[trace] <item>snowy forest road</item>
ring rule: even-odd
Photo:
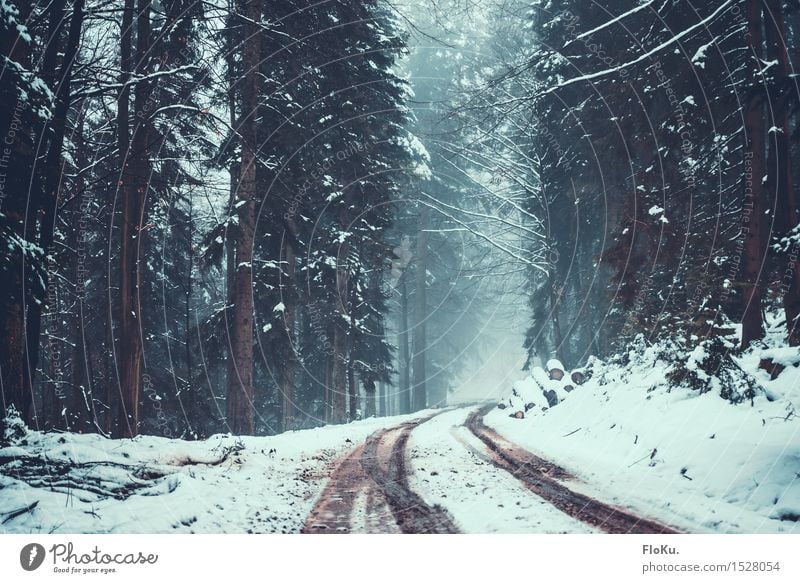
[[[406,446],[410,432],[415,428],[436,415],[432,415],[421,419],[376,432],[340,462],[306,522],[303,533],[344,533],[357,532],[380,533],[455,533],[459,531],[445,510],[437,506],[428,506],[408,485],[406,469]]]
[[[425,502],[409,483],[409,477],[413,475],[407,443],[412,432],[422,424],[446,412],[464,411],[466,422],[459,422],[462,431],[469,431],[479,442],[458,438],[457,442],[474,457],[468,470],[472,474],[483,470],[474,464],[485,462],[512,476],[545,505],[594,530],[610,533],[634,533],[638,534],[677,533],[673,528],[575,491],[568,484],[577,482],[576,478],[558,465],[543,459],[512,443],[484,424],[484,416],[494,405],[486,405],[476,409],[473,405],[468,407],[450,408],[429,416],[375,432],[338,463],[320,497],[305,523],[303,533],[456,533],[461,531],[452,515],[441,505]],[[487,498],[479,498],[474,511],[488,511],[491,505]]]
[[[574,476],[559,466],[547,461],[508,441],[483,423],[483,418],[494,406],[488,405],[470,414],[465,424],[471,432],[487,446],[491,453],[490,461],[496,466],[507,471],[527,486],[527,488],[563,512],[589,525],[607,533],[654,534],[674,534],[678,531],[652,520],[636,516],[625,510],[615,507],[574,491],[567,487],[564,482],[575,480]]]

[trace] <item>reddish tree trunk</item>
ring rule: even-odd
[[[126,0],[123,18],[121,65],[123,86],[120,96],[118,110],[119,127],[118,132],[119,153],[122,161],[121,181],[122,197],[122,215],[120,233],[120,310],[119,379],[121,398],[120,412],[115,434],[122,437],[132,437],[138,434],[142,349],[142,338],[139,293],[141,280],[140,267],[140,253],[144,216],[144,211],[149,179],[149,157],[147,149],[147,134],[146,105],[149,94],[147,82],[136,83],[134,102],[135,123],[130,137],[129,102],[129,90],[127,86],[132,68],[131,52],[134,0]],[[136,22],[137,32],[136,71],[141,73],[146,70],[145,63],[148,58],[150,27],[150,0],[139,0]]]
[[[773,68],[775,80],[770,98],[774,120],[772,125],[778,130],[769,134],[769,152],[767,160],[768,184],[769,191],[774,197],[774,234],[779,237],[786,236],[798,223],[796,206],[794,197],[790,151],[789,98],[793,89],[790,78],[790,64],[781,2],[777,0],[766,0],[767,14],[765,21],[768,61],[776,61],[778,66]],[[782,273],[783,304],[786,318],[788,338],[790,345],[795,346],[800,344],[800,266],[797,260],[797,246],[792,246],[785,254],[786,259]]]
[[[256,162],[257,141],[256,114],[258,103],[258,81],[260,58],[260,33],[258,25],[260,18],[260,3],[256,0],[246,0],[244,8],[246,20],[242,24],[245,40],[243,60],[244,74],[241,96],[241,116],[238,129],[241,139],[241,164],[237,198],[238,232],[235,253],[235,274],[229,302],[232,306],[231,350],[228,373],[227,418],[230,431],[236,434],[252,434],[254,430],[253,345],[253,309],[252,266],[255,224]]]
[[[346,332],[342,327],[337,325],[334,330],[332,374],[331,385],[331,406],[330,423],[337,424],[344,423],[346,419],[346,362],[345,358],[346,344]]]
[[[764,165],[764,132],[763,111],[764,99],[759,87],[754,87],[746,105],[744,133],[745,141],[743,221],[744,245],[744,257],[742,262],[743,286],[742,346],[745,350],[755,341],[763,337],[761,272],[763,268],[765,247],[763,230],[764,198],[762,180]],[[754,80],[761,77],[755,73],[762,67],[761,0],[749,0],[747,9],[748,27],[749,58],[754,64]]]

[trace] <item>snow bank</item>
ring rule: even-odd
[[[800,421],[796,413],[800,400],[800,368],[787,366],[776,379],[757,367],[766,352],[786,366],[799,361],[796,349],[778,350],[768,338],[767,347],[734,359],[743,372],[756,380],[755,397],[734,405],[720,397],[719,391],[704,392],[670,385],[667,378],[672,365],[659,358],[660,349],[651,347],[632,354],[628,365],[612,365],[594,361],[589,368],[592,378],[569,394],[569,399],[548,410],[538,407],[527,412],[524,420],[508,418],[508,410],[495,409],[485,421],[509,439],[548,459],[554,460],[579,477],[588,493],[609,501],[627,505],[691,532],[800,532]]]
[[[131,440],[110,440],[97,435],[62,434],[19,431],[9,447],[0,448],[0,533],[203,533],[298,532],[325,484],[330,467],[338,457],[365,440],[368,435],[383,427],[425,414],[421,412],[411,416],[364,420],[345,425],[291,432],[269,437],[238,437],[220,434],[194,443],[145,435]]]

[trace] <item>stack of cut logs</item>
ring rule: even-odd
[[[563,365],[558,359],[551,359],[546,364],[546,370],[540,367],[534,367],[528,379],[515,383],[510,397],[500,402],[498,406],[501,409],[511,408],[509,416],[518,419],[523,419],[526,413],[538,407],[543,411],[553,407],[565,399],[578,386],[582,385],[586,380],[586,372],[581,369],[574,370],[567,376]]]

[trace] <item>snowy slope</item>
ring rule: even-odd
[[[740,365],[752,373],[763,387],[752,403],[732,405],[713,392],[701,394],[688,388],[670,387],[665,378],[667,367],[654,350],[638,356],[628,367],[597,365],[592,379],[571,393],[569,399],[548,410],[532,409],[523,420],[509,418],[507,410],[496,409],[486,417],[486,423],[509,439],[546,458],[555,461],[583,480],[576,488],[601,499],[634,508],[690,532],[800,532],[800,420],[794,412],[800,401],[800,369],[789,367],[774,381],[756,368],[760,356],[754,353],[741,359]]]
[[[49,460],[50,471],[39,472],[59,491],[52,491],[39,481],[37,487],[0,473],[0,524],[0,533],[227,533],[262,532],[275,533],[298,532],[325,483],[331,466],[339,456],[362,442],[372,432],[417,416],[410,416],[365,420],[346,425],[291,432],[272,437],[236,437],[217,435],[205,441],[191,442],[144,436],[131,440],[109,440],[96,435],[46,434],[30,431],[13,447],[0,448],[0,459],[14,457],[30,467],[37,460]],[[89,464],[72,468],[67,476],[58,476],[59,461]],[[109,498],[101,493],[118,492],[123,486],[134,490],[124,499]],[[37,502],[33,510],[8,520],[9,513]],[[73,487],[75,483],[97,484],[95,493]]]

